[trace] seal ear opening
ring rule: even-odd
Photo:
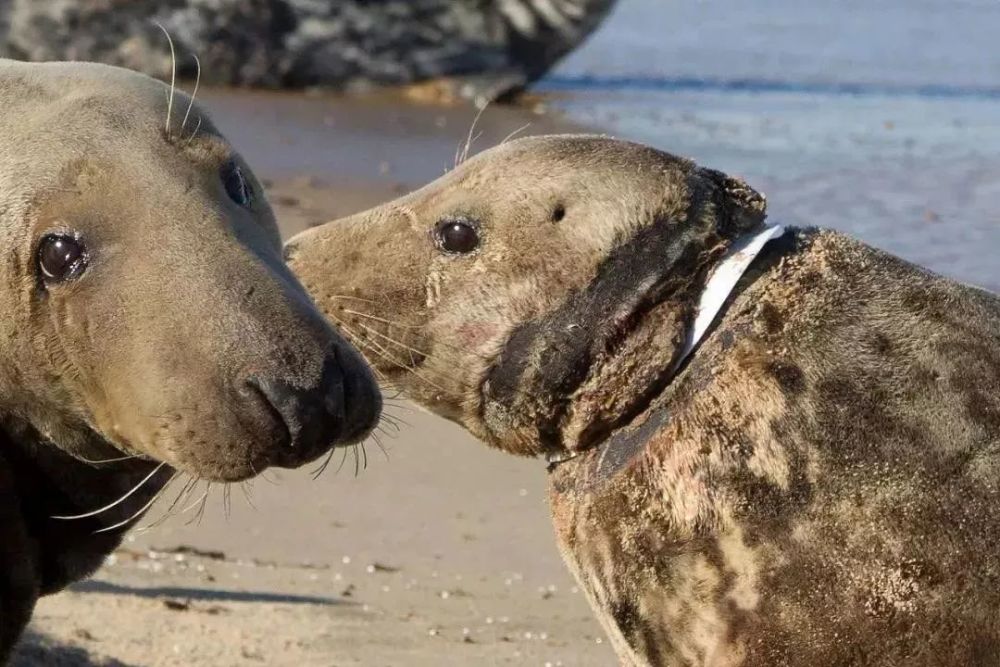
[[[719,221],[725,235],[745,233],[761,226],[766,218],[766,197],[741,179],[713,169],[702,168],[701,172],[716,187],[713,198],[720,213]]]

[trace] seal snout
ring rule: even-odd
[[[253,403],[253,409],[263,410],[281,435],[281,446],[271,448],[268,453],[269,464],[293,469],[316,459],[334,446],[352,444],[366,436],[376,424],[380,410],[381,398],[372,382],[368,382],[366,369],[352,358],[351,354],[332,349],[324,360],[321,372],[314,383],[304,385],[282,377],[259,374],[250,375],[245,382],[247,391],[243,392]]]

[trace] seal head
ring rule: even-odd
[[[669,380],[669,370],[683,346],[706,275],[737,237],[764,226],[764,198],[740,180],[650,148],[593,136],[525,138],[485,152],[420,191],[368,212],[304,232],[286,245],[286,257],[325,313],[360,346],[387,383],[398,384],[419,403],[463,425],[486,442],[513,453],[531,455],[578,451],[590,447],[638,412]]]
[[[6,253],[0,261],[0,288],[6,312],[0,327],[0,411],[13,428],[32,430],[67,453],[86,459],[103,459],[122,452],[162,462],[205,480],[242,480],[271,465],[296,466],[324,454],[333,443],[352,443],[366,434],[378,411],[379,399],[369,373],[359,355],[327,326],[282,260],[274,217],[250,169],[196,104],[181,122],[190,101],[161,83],[129,71],[89,64],[26,64],[0,60],[0,219]]]

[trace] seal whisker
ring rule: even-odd
[[[157,466],[134,487],[118,499],[111,503],[103,507],[93,511],[77,515],[55,516],[49,517],[58,520],[76,520],[83,519],[95,516],[114,508],[122,503],[137,492],[159,472],[167,463],[162,462]]]
[[[206,488],[202,495],[197,498],[194,502],[190,504],[181,511],[179,515],[185,514],[195,508],[198,504],[202,502],[203,498],[209,493],[211,486],[211,482],[206,482]],[[196,488],[196,484],[192,489],[192,494],[194,488]]]
[[[312,473],[312,477],[314,481],[318,479],[324,473],[332,459],[337,448],[332,448],[329,452],[321,465]]]
[[[248,504],[254,511],[259,511],[253,499],[252,482],[248,479],[247,481],[241,482],[239,486]]]
[[[342,448],[342,457],[335,474],[338,474],[342,470],[347,458],[347,454],[348,450],[347,448]]]
[[[112,531],[127,525],[141,517],[161,496],[167,489],[175,479],[179,477],[180,473],[175,472],[167,482],[138,510],[126,519],[109,526],[94,531],[94,534],[98,534]]]
[[[196,78],[193,90],[189,100],[189,104],[183,118],[180,133],[183,134],[200,86],[201,70],[200,60],[197,55],[192,55],[196,65]],[[199,119],[199,128],[200,126],[200,117]]]
[[[225,519],[228,522],[231,516],[231,483],[225,483],[223,487],[222,501]]]
[[[424,352],[380,332],[373,328],[358,322],[357,324],[369,332],[381,338],[391,344],[403,349],[413,354],[419,355],[428,361],[437,361],[447,365],[447,360],[430,353]],[[462,380],[435,368],[427,363],[421,363],[420,371],[430,374],[447,383],[454,383],[458,389],[473,389],[475,385],[462,382]],[[411,358],[411,362],[408,366],[394,359],[393,361],[426,382],[428,381],[417,372],[416,361]],[[388,350],[374,341],[366,340],[370,343],[377,346],[389,354]],[[431,386],[442,391],[448,390],[433,383]],[[487,361],[487,358],[472,354],[475,356]]]
[[[334,300],[354,300],[372,304],[378,304],[375,300],[358,297],[349,295],[334,294],[330,295],[327,295],[327,298]]]
[[[433,388],[439,391],[447,393],[447,389],[426,378],[414,368],[400,361],[387,350],[376,342],[371,340],[365,340],[336,317],[331,315],[331,317],[338,325],[353,341],[360,348],[373,352],[386,360],[392,364],[420,379]]]
[[[358,321],[358,325],[398,346],[406,349],[427,358],[434,358],[435,355],[410,346],[392,338],[387,335],[367,326]],[[457,346],[441,341],[437,341],[437,344],[444,348],[468,354],[483,360],[490,360],[488,356],[479,354],[471,350]],[[406,328],[405,325],[398,325],[394,322],[355,311],[344,309],[342,312],[356,315],[377,321],[385,324],[389,326],[397,326],[401,328]]]
[[[501,146],[510,141],[519,134],[524,131],[530,128],[532,124],[529,122],[510,133],[502,140],[496,145]]]
[[[397,420],[391,417],[384,417],[380,419],[380,427],[387,425],[393,429],[397,433],[402,430],[400,424],[408,427],[412,427],[412,425],[406,422],[401,420]]]
[[[482,116],[490,105],[488,100],[479,110],[473,120],[466,138],[464,147],[461,151],[460,156],[455,163],[456,168],[467,160],[473,143],[481,134],[473,136],[477,125]]]
[[[199,115],[198,120],[194,129],[191,134],[186,141],[185,146],[190,145],[195,138],[196,138],[202,124],[203,117]]]
[[[197,483],[197,478],[191,477],[182,487],[180,491],[165,511],[163,515],[148,525],[137,528],[135,532],[140,533],[145,532],[161,525],[173,515],[173,511],[183,499],[189,495]]]
[[[395,322],[366,313],[352,310],[344,308],[342,312],[353,315],[355,315],[369,319],[402,329],[408,329],[419,330],[427,327],[417,325],[411,325]]]
[[[135,459],[142,458],[137,455],[127,455],[124,456],[99,460],[93,460],[80,456],[76,456],[77,459],[89,464],[96,465],[120,462]]]
[[[163,25],[156,21],[153,22],[163,33],[168,41],[171,57],[171,80],[168,98],[168,102],[165,133],[169,139],[171,128],[171,121],[174,98],[176,87],[176,55],[174,43],[169,33]]]
[[[372,433],[371,437],[383,454],[386,460],[389,461],[389,455],[378,434],[379,433]]]
[[[190,525],[192,523],[200,523],[204,515],[209,495],[212,487],[212,483],[208,482],[206,489],[201,498],[196,514],[188,521],[186,525]]]

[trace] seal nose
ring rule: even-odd
[[[287,433],[286,446],[277,448],[268,457],[273,465],[292,468],[300,466],[317,458],[335,445],[353,442],[366,434],[376,421],[380,407],[380,400],[367,395],[351,379],[356,374],[342,366],[332,351],[324,362],[319,380],[310,386],[300,386],[283,378],[260,375],[249,376],[246,381],[247,385],[267,403],[275,421],[283,425]],[[344,377],[350,378],[345,385]]]

